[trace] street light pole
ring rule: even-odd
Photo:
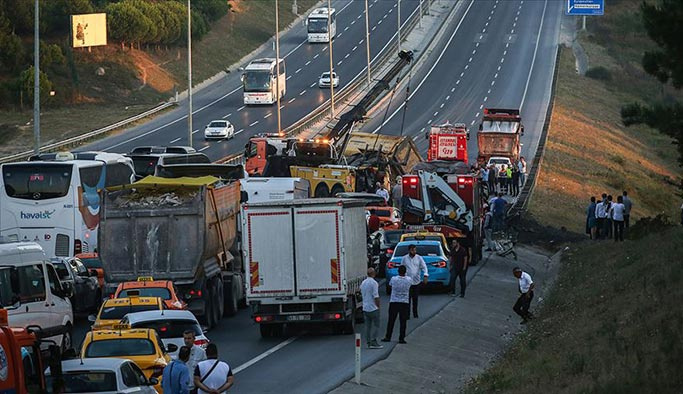
[[[281,123],[280,92],[281,92],[279,83],[280,77],[280,62],[279,39],[279,0],[276,0],[275,20],[276,22],[276,90],[277,120],[277,128],[278,134],[282,134],[281,127]]]
[[[328,22],[327,26],[329,54],[330,70],[330,82],[331,104],[331,118],[334,118],[335,114],[334,89],[333,68],[333,51],[331,31],[331,12],[330,14],[331,6],[331,0],[328,0]]]
[[[191,39],[191,7],[190,0],[187,0],[187,9],[188,13],[187,26],[188,63],[188,144],[191,148],[193,145],[193,127],[192,116],[193,111],[192,102],[192,62]]]
[[[401,15],[400,11],[401,7],[401,0],[396,0],[398,1],[397,12],[398,10],[397,16],[398,14],[398,26],[397,30],[398,42],[398,50],[400,53],[401,49],[401,33],[400,29],[401,25]]]
[[[39,83],[40,81],[39,46],[39,0],[35,0],[34,13],[34,83],[34,154],[40,154],[40,87]]]
[[[370,64],[371,60],[370,56],[369,23],[368,0],[365,0],[365,11],[366,33],[366,42],[367,64],[367,71],[368,89],[370,89],[371,81],[371,71]]]

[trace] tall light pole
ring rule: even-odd
[[[276,26],[276,90],[277,119],[277,128],[278,134],[282,134],[281,123],[280,92],[281,92],[279,83],[280,69],[281,65],[280,64],[279,39],[279,0],[276,0],[275,20]]]
[[[371,60],[370,55],[369,24],[368,0],[365,0],[365,13],[366,35],[366,43],[367,65],[367,71],[368,89],[370,89],[371,81],[371,71],[370,64]]]
[[[330,82],[331,104],[331,118],[334,118],[335,114],[334,90],[333,67],[333,51],[331,31],[331,0],[328,0],[328,21],[327,26],[329,54],[330,72]]]
[[[35,0],[34,13],[34,120],[34,154],[40,154],[40,87],[39,83],[40,79],[39,50],[39,0]]]
[[[191,148],[193,145],[193,132],[192,115],[193,111],[192,104],[192,62],[191,39],[191,7],[190,0],[187,0],[187,9],[188,13],[187,26],[187,37],[188,55],[187,53],[188,61],[188,144]]]
[[[401,15],[400,11],[401,5],[401,0],[397,0],[398,22],[397,32],[398,40],[398,50],[400,53],[401,49],[401,30],[400,32],[401,24]]]

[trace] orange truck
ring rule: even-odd
[[[30,325],[27,329],[21,328],[9,327],[7,310],[0,308],[0,393],[16,394],[46,392],[46,386],[43,371],[47,367],[41,354],[39,337],[32,331]],[[51,359],[57,360],[50,367],[60,371],[59,348],[55,345],[50,347]]]
[[[445,124],[439,125],[432,125],[426,136],[429,141],[428,157],[428,161],[442,160],[449,161],[457,161],[468,162],[467,147],[467,142],[469,139],[469,131],[464,123],[459,123],[451,124],[447,122]]]
[[[524,133],[524,127],[522,123],[519,109],[507,109],[485,108],[483,114],[482,122],[480,123],[477,138],[479,152],[478,159],[478,164],[486,164],[491,157],[502,157],[509,158],[513,163],[519,159],[521,148],[520,138]]]
[[[282,136],[278,134],[260,134],[251,138],[245,147],[245,171],[251,176],[262,176],[270,157],[286,157],[290,158],[291,164],[308,165],[329,164],[333,162],[334,156],[332,148],[327,139],[306,140],[295,138]]]

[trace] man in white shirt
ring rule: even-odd
[[[388,192],[380,182],[377,182],[376,184],[377,188],[375,195],[376,194],[384,198],[386,204],[387,203],[388,203],[389,198],[389,194]]]
[[[186,364],[191,375],[193,375],[195,368],[199,362],[207,359],[206,352],[201,346],[195,345],[195,340],[196,338],[194,330],[186,330],[183,334],[184,345],[191,349],[189,358]],[[190,379],[189,388],[191,392],[195,387],[194,383],[194,379]]]
[[[409,306],[412,303],[413,318],[418,318],[418,303],[419,291],[421,280],[421,272],[425,273],[423,281],[426,285],[428,281],[428,269],[424,260],[421,256],[416,253],[416,245],[409,245],[409,254],[404,256],[401,261],[401,266],[405,266],[407,271],[407,276],[411,279],[412,283],[410,290]]]
[[[214,343],[210,343],[206,349],[207,360],[199,362],[194,372],[194,379],[195,385],[198,389],[198,394],[213,394],[226,392],[234,383],[234,378],[233,373],[230,367],[226,362],[218,360],[218,352],[217,347]]]
[[[389,285],[391,289],[391,293],[389,309],[389,315],[386,334],[381,342],[390,342],[393,332],[395,321],[398,315],[400,323],[399,344],[406,344],[405,340],[407,321],[409,317],[410,308],[409,303],[409,298],[412,281],[406,274],[406,266],[402,265],[398,267],[399,275],[391,278]]]
[[[380,319],[380,314],[379,310],[380,306],[380,300],[377,281],[375,279],[375,271],[372,267],[367,270],[367,277],[361,284],[360,289],[362,297],[363,305],[364,322],[366,330],[366,341],[369,349],[380,349],[384,347],[377,342],[377,337],[379,329]]]
[[[596,204],[596,208],[595,213],[597,225],[598,233],[597,235],[598,239],[606,237],[606,233],[604,231],[604,226],[607,215],[606,205],[607,203],[607,193],[602,193],[602,199]]]
[[[530,305],[534,295],[533,291],[535,286],[531,277],[528,273],[524,272],[521,268],[515,267],[513,270],[513,275],[518,279],[519,285],[518,287],[520,295],[512,309],[524,320],[519,324],[526,324],[529,320],[533,318],[533,314],[529,311]]]

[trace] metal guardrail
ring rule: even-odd
[[[534,160],[526,181],[515,203],[508,212],[508,216],[514,216],[519,214],[527,209],[529,201],[534,189],[543,158],[549,130],[550,123],[554,106],[554,102],[560,63],[560,47],[558,46],[556,52],[556,58],[552,84],[551,89],[550,99],[544,122],[539,144],[535,153]]]
[[[166,102],[156,107],[142,113],[107,126],[93,131],[40,147],[40,152],[50,152],[78,145],[86,141],[100,136],[114,130],[156,113],[177,103],[172,101]],[[16,161],[26,160],[35,153],[31,150],[0,158],[0,163],[4,163]]]

